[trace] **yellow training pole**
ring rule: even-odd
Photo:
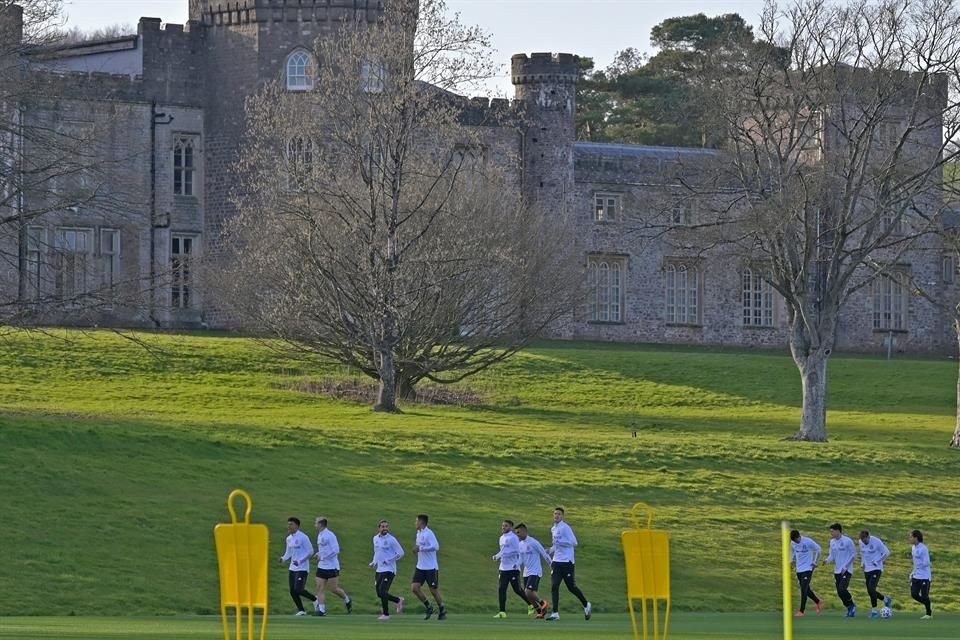
[[[791,577],[790,552],[790,524],[786,521],[782,521],[781,527],[782,549],[783,611],[784,640],[793,640],[792,596],[791,589],[792,581]]]

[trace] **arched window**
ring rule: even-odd
[[[286,81],[287,89],[291,91],[307,91],[313,89],[315,72],[313,57],[308,52],[301,50],[297,50],[290,54],[286,63]]]

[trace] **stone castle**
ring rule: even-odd
[[[150,282],[144,304],[105,306],[83,321],[114,325],[169,327],[223,326],[195,269],[200,257],[214,249],[224,221],[232,215],[230,167],[237,156],[244,123],[244,101],[267,82],[280,79],[291,92],[311,89],[312,42],[334,31],[343,20],[374,20],[381,15],[384,0],[190,0],[187,25],[161,24],[160,19],[141,18],[136,36],[24,51],[25,73],[51,87],[56,98],[25,110],[23,118],[61,131],[95,132],[86,148],[107,176],[94,187],[122,205],[107,209],[80,204],[45,215],[21,233],[7,295],[24,298],[78,294],[107,282]],[[567,214],[582,244],[589,299],[562,331],[563,337],[592,340],[770,347],[787,345],[786,312],[776,292],[736,258],[714,261],[682,249],[692,231],[681,228],[697,221],[697,203],[677,199],[676,166],[695,167],[719,153],[711,150],[577,142],[575,122],[577,67],[573,54],[534,53],[511,58],[515,102],[471,100],[478,125],[491,128],[486,134],[510,146],[527,200]],[[950,315],[893,280],[882,279],[856,293],[843,310],[837,347],[844,350],[952,353],[956,344]],[[956,285],[956,260],[949,251],[928,248],[904,257],[902,266],[944,296]],[[652,239],[636,233],[628,222],[663,208],[677,228]],[[481,116],[517,106],[527,114],[522,128],[499,126],[500,119]]]

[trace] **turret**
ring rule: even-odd
[[[0,54],[10,53],[19,49],[22,43],[23,37],[23,8],[15,4],[9,4],[5,7],[0,7]]]
[[[534,53],[530,56],[520,54],[512,56],[512,81],[515,86],[516,98],[523,108],[525,120],[523,154],[524,194],[529,204],[541,206],[560,215],[572,214],[574,190],[574,170],[573,147],[576,135],[576,86],[578,78],[578,58],[571,54]]]

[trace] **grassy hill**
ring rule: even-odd
[[[0,366],[0,550],[0,615],[142,615],[216,612],[219,603],[211,527],[227,518],[224,500],[232,488],[245,487],[254,497],[254,520],[270,524],[276,556],[281,554],[286,516],[327,515],[343,546],[343,586],[355,595],[360,613],[375,611],[369,568],[370,543],[378,518],[389,518],[401,543],[410,548],[415,513],[428,512],[441,543],[441,580],[451,611],[493,612],[496,601],[496,565],[490,561],[504,516],[529,523],[532,535],[548,540],[552,507],[562,503],[580,540],[578,581],[599,612],[623,612],[624,577],[618,534],[629,525],[629,507],[640,499],[656,507],[656,526],[672,531],[674,606],[687,611],[774,611],[779,606],[779,520],[787,518],[825,545],[827,524],[839,520],[851,530],[865,527],[886,540],[894,553],[881,587],[906,605],[910,567],[907,531],[919,526],[927,536],[936,572],[933,593],[937,610],[960,611],[960,554],[955,543],[960,524],[959,452],[945,448],[952,430],[955,362],[835,357],[831,365],[831,442],[823,446],[783,442],[796,429],[800,400],[797,374],[786,355],[571,343],[545,344],[466,384],[485,403],[467,408],[411,406],[400,417],[373,414],[363,405],[290,390],[298,381],[349,374],[338,367],[303,366],[248,340],[226,337],[137,334],[142,344],[108,332],[48,334],[4,336]],[[275,612],[290,612],[284,569],[276,563],[271,596]],[[827,570],[813,584],[838,608]],[[400,563],[400,592],[413,568],[409,558]],[[862,605],[866,598],[859,576],[853,592]]]

